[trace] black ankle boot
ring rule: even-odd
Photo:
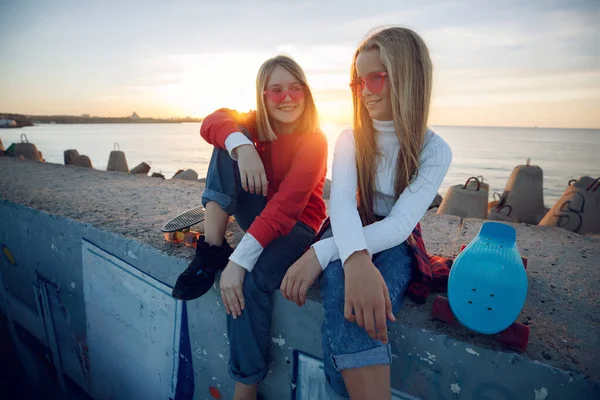
[[[215,273],[227,265],[229,257],[233,250],[224,238],[222,246],[211,246],[205,242],[205,238],[202,234],[197,242],[195,255],[188,267],[178,278],[172,293],[173,298],[183,300],[192,300],[200,297],[206,293],[214,283],[215,279]]]

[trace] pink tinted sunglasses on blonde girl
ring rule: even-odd
[[[270,100],[276,103],[280,103],[284,101],[288,95],[293,101],[299,101],[303,99],[305,95],[305,86],[301,84],[296,83],[291,85],[288,90],[284,90],[280,85],[275,85],[269,88],[263,92],[266,97]]]
[[[364,89],[366,85],[370,92],[374,94],[378,94],[382,91],[387,73],[388,72],[373,72],[364,79],[360,77],[354,78],[350,84],[350,86],[353,92],[356,96],[361,96]]]

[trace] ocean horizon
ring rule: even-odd
[[[586,175],[594,177],[600,177],[600,129],[528,127],[504,127],[433,125],[429,127],[448,142],[453,152],[453,162],[439,191],[444,196],[449,186],[463,184],[470,176],[483,176],[485,182],[490,185],[490,200],[494,192],[502,192],[514,168],[526,163],[529,158],[532,165],[540,166],[544,172],[544,199],[546,206],[551,207],[560,197],[567,187],[569,181]],[[169,178],[179,169],[194,169],[200,177],[205,177],[212,149],[199,135],[200,123],[183,123],[179,124],[44,124],[16,129],[0,129],[0,138],[6,148],[13,142],[19,142],[22,134],[42,152],[46,162],[64,164],[63,151],[69,149],[75,149],[89,157],[95,169],[105,170],[109,155],[115,143],[125,152],[130,170],[143,161],[151,164],[151,172],[159,172]],[[335,141],[343,129],[351,125],[322,124],[329,142],[328,177],[331,177],[331,166]]]

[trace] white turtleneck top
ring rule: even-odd
[[[376,174],[376,185],[373,202],[374,213],[385,218],[366,227],[362,226],[357,207],[357,175],[355,157],[355,144],[352,129],[347,129],[340,134],[335,146],[332,170],[332,180],[329,212],[333,237],[321,240],[313,245],[322,269],[326,268],[329,263],[339,259],[344,263],[350,255],[357,251],[366,250],[372,255],[396,246],[404,242],[425,213],[435,197],[451,163],[452,151],[443,139],[430,130],[426,132],[423,147],[420,156],[417,176],[402,193],[398,200],[394,200],[394,186],[395,168],[400,146],[393,121],[372,121],[376,131],[378,148],[381,155],[378,162]]]

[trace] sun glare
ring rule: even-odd
[[[255,84],[256,74],[261,63],[266,58],[259,54],[242,54],[225,53],[221,54],[206,54],[174,57],[170,62],[175,70],[179,70],[178,78],[175,83],[157,87],[158,94],[182,114],[201,117],[217,109],[225,107],[242,111],[246,111],[255,107]]]
[[[335,145],[334,144],[344,127],[336,124],[325,122],[327,123],[322,123],[321,127],[327,138],[330,145],[331,146]]]
[[[247,111],[256,107],[255,88],[256,75],[261,64],[275,54],[261,53],[208,53],[202,54],[162,56],[157,64],[171,72],[169,81],[146,87],[154,98],[163,100],[168,104],[168,108],[179,115],[187,116],[202,117],[220,108],[226,107],[240,111]],[[319,113],[324,123],[347,125],[351,119],[351,96],[347,88],[347,77],[339,72],[323,71],[307,68],[307,74]],[[311,58],[304,54],[302,58],[305,64],[312,65]],[[329,137],[337,129],[332,129]]]

